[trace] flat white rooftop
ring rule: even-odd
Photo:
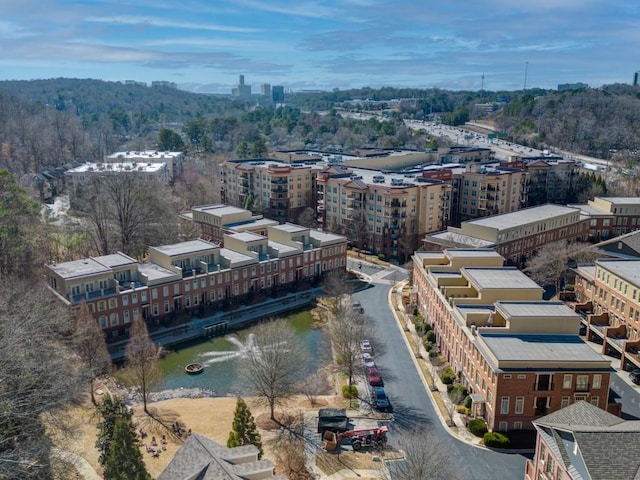
[[[177,157],[184,155],[183,152],[159,151],[149,150],[144,151],[129,151],[115,152],[105,157],[109,159],[139,159],[137,158],[146,159],[167,159]]]
[[[219,245],[199,239],[168,245],[150,247],[169,256],[174,256],[195,253],[212,250],[219,248]]]
[[[343,236],[327,232],[316,230],[310,229],[310,237],[324,244],[337,243],[346,242],[346,238]]]
[[[475,267],[465,267],[461,269],[464,276],[469,279],[470,283],[478,289],[532,289],[543,290],[540,286],[516,268],[506,267],[497,268]]]
[[[498,253],[492,249],[447,249],[446,252],[447,256],[451,258],[484,258],[489,257],[504,258]]]
[[[48,266],[61,277],[67,279],[91,275],[111,272],[110,268],[92,258],[84,258],[86,259],[76,260],[50,265]]]
[[[118,253],[106,255],[98,257],[94,257],[96,261],[108,267],[113,268],[128,265],[136,265],[137,261],[131,257],[123,253],[119,252]]]
[[[640,197],[597,197],[600,198],[606,201],[616,204],[640,204]]]
[[[565,362],[578,363],[582,362],[595,363],[601,363],[603,369],[611,364],[590,347],[577,335],[539,334],[521,334],[517,335],[484,333],[480,336],[489,349],[499,361],[530,362]],[[535,364],[530,367],[536,369]]]
[[[228,235],[230,238],[234,238],[240,240],[244,242],[251,242],[262,241],[267,239],[267,237],[257,234],[250,232],[238,232],[240,233],[235,233]]]
[[[290,223],[284,223],[286,224],[278,225],[273,227],[274,229],[283,231],[291,233],[300,233],[311,230],[309,228],[294,224]]]
[[[145,275],[151,283],[152,282],[159,280],[175,278],[179,278],[179,274],[172,271],[157,264],[149,262],[139,264],[138,269],[140,273]]]
[[[83,173],[107,173],[111,172],[115,173],[128,172],[135,173],[139,172],[144,173],[156,173],[165,169],[166,165],[164,162],[160,163],[147,163],[125,162],[120,162],[116,163],[86,163],[77,167],[67,170],[66,174]]]
[[[541,206],[523,209],[518,211],[471,220],[462,223],[487,227],[499,230],[503,230],[525,225],[544,220],[549,220],[555,217],[562,216],[580,211],[579,209],[570,207],[552,204],[549,204]]]
[[[247,210],[240,208],[228,205],[222,204],[214,204],[210,205],[204,205],[192,207],[191,211],[197,211],[206,213],[214,215],[224,215],[240,213],[248,212]]]
[[[542,300],[538,301],[502,301],[496,302],[496,308],[506,313],[508,317],[529,317],[533,316],[538,317],[562,317],[581,318],[578,314],[562,302],[552,302]]]
[[[445,231],[427,235],[425,239],[433,240],[437,243],[442,244],[446,246],[449,245],[453,247],[458,246],[464,246],[480,248],[486,248],[495,245],[495,242],[488,241],[480,238],[456,232],[448,231]]]
[[[595,262],[603,268],[624,279],[635,286],[640,286],[640,260],[630,260],[608,259],[600,259]]]

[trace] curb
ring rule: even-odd
[[[395,284],[389,291],[388,296],[388,301],[396,321],[396,324],[400,331],[408,351],[411,352],[411,357],[419,376],[426,391],[438,418],[444,429],[450,436],[473,447],[485,450],[495,450],[476,443],[470,442],[461,436],[451,431],[451,427],[444,417],[436,400],[434,394],[421,369],[416,356],[404,330],[401,320],[398,316],[398,312],[393,308],[392,297],[396,292],[398,288],[402,288],[406,281]],[[516,453],[518,452],[512,451],[509,453]],[[453,419],[450,420],[453,424]]]

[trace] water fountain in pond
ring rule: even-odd
[[[250,333],[247,337],[244,343],[235,335],[229,335],[225,337],[228,342],[236,346],[237,350],[225,351],[214,351],[204,352],[199,355],[203,359],[202,363],[205,365],[210,365],[216,363],[224,362],[238,358],[245,358],[255,347],[254,333]]]

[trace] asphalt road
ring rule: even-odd
[[[385,381],[385,389],[393,406],[394,420],[389,423],[390,434],[388,439],[392,445],[401,446],[403,434],[416,429],[420,432],[428,429],[428,434],[437,437],[435,444],[449,454],[458,473],[458,478],[476,480],[521,480],[524,475],[525,457],[518,454],[502,454],[471,446],[450,435],[440,421],[434,410],[428,393],[423,384],[403,339],[403,334],[394,317],[388,302],[388,293],[391,287],[389,280],[395,273],[396,281],[401,281],[407,277],[406,272],[392,267],[385,276],[379,267],[364,263],[361,272],[381,278],[381,282],[375,280],[370,288],[354,294],[353,298],[359,300],[365,309],[365,313],[371,318],[374,328],[371,340],[374,345],[375,359]]]

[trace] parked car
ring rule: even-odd
[[[363,353],[362,355],[362,359],[363,365],[367,368],[375,367],[375,363],[371,354],[367,353]]]
[[[633,369],[629,374],[629,376],[631,380],[634,384],[640,384],[640,369]]]
[[[354,301],[352,304],[352,308],[357,312],[362,314],[364,313],[364,309],[359,301]]]
[[[374,372],[370,371],[374,369],[370,369],[368,373],[368,382],[370,386],[384,386],[382,378],[376,368]]]
[[[391,409],[391,405],[389,400],[383,387],[374,387],[372,390],[371,400],[374,407],[378,410],[383,412],[387,412]]]
[[[360,345],[362,352],[370,352],[372,351],[372,347],[370,341],[368,340],[362,340],[360,343]]]

